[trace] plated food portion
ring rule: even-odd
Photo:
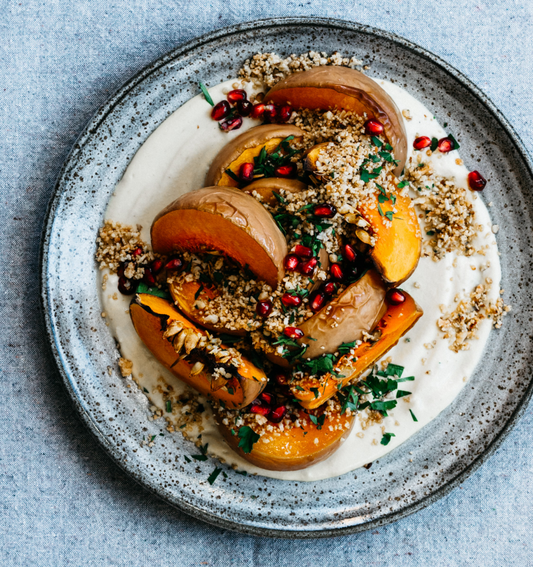
[[[313,480],[338,475],[371,462],[411,436],[453,400],[477,364],[491,327],[499,325],[507,309],[500,297],[498,252],[487,210],[476,194],[487,183],[478,171],[467,172],[457,152],[459,145],[413,97],[392,84],[374,80],[336,56],[302,71],[303,56],[284,61],[269,54],[256,56],[242,68],[239,80],[230,81],[191,100],[160,126],[134,158],[109,205],[106,223],[99,234],[97,257],[102,269],[102,303],[110,328],[121,346],[123,375],[134,379],[150,400],[153,419],[166,418],[168,434],[182,432],[202,448],[202,456],[211,455],[239,470],[287,479]]]

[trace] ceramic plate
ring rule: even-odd
[[[525,407],[531,395],[532,342],[531,255],[533,174],[530,162],[517,135],[491,102],[461,74],[433,55],[399,37],[360,25],[334,20],[293,18],[255,22],[224,29],[190,42],[157,61],[128,82],[94,117],[67,158],[50,205],[42,250],[42,296],[50,342],[63,379],[84,421],[117,463],[145,487],[179,509],[218,526],[254,534],[309,538],[361,531],[397,520],[437,500],[466,478],[496,449]],[[499,332],[492,332],[481,364],[456,401],[418,434],[371,466],[329,480],[307,483],[240,476],[229,471],[212,486],[206,481],[216,462],[186,464],[180,454],[190,454],[193,446],[179,435],[164,435],[152,449],[140,448],[139,439],[165,431],[161,422],[150,422],[147,398],[126,388],[117,371],[118,349],[102,318],[97,289],[97,267],[94,261],[95,241],[110,196],[136,151],[169,114],[198,92],[198,79],[212,85],[234,76],[244,59],[257,52],[274,51],[282,55],[305,52],[311,49],[353,55],[371,65],[371,76],[394,80],[421,101],[460,135],[466,165],[484,172],[490,183],[481,197],[492,202],[492,221],[501,227],[497,237],[501,255],[505,299],[514,309]]]

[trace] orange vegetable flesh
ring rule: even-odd
[[[185,250],[199,253],[212,250],[218,250],[226,254],[243,266],[250,266],[258,278],[265,281],[275,288],[278,282],[278,267],[259,243],[243,229],[219,215],[193,209],[179,209],[167,213],[155,221],[152,228],[152,246],[158,253],[168,255],[176,252]]]
[[[355,379],[375,363],[398,342],[401,337],[410,329],[423,314],[422,310],[408,293],[403,292],[406,298],[404,303],[397,305],[389,305],[385,314],[374,330],[381,330],[381,339],[374,343],[365,342],[355,349],[354,356],[358,359],[350,366],[343,366],[343,361],[347,360],[347,356],[341,357],[335,369],[338,373],[344,375],[344,378],[336,378],[329,373],[320,381],[316,379],[303,379],[296,384],[303,390],[297,390],[295,386],[291,386],[291,392],[304,408],[312,409],[321,405],[330,398],[338,391],[339,387],[343,387]],[[317,389],[314,393],[310,388]]]
[[[258,157],[264,146],[268,154],[272,153],[283,140],[285,138],[272,138],[264,143],[255,147],[244,150],[237,159],[232,162],[227,168],[233,172],[238,177],[240,166],[245,163],[254,163],[254,158]],[[234,180],[231,176],[224,172],[217,184],[223,186],[239,187],[239,183]]]
[[[136,331],[143,342],[155,357],[168,369],[183,381],[205,395],[224,402],[228,408],[238,409],[247,405],[256,398],[266,385],[267,381],[265,373],[243,358],[243,363],[238,370],[241,380],[235,377],[230,379],[225,387],[218,389],[214,391],[211,384],[211,374],[205,370],[194,376],[190,374],[193,364],[181,358],[174,350],[173,346],[163,335],[166,326],[173,320],[178,320],[186,327],[204,333],[187,319],[167,300],[148,294],[138,294],[132,301],[130,305],[130,314]]]
[[[358,205],[358,210],[366,221],[370,224],[370,228],[376,239],[376,243],[371,251],[371,258],[385,281],[390,284],[396,286],[405,281],[415,270],[419,260],[421,251],[421,233],[415,210],[409,197],[397,193],[392,223],[385,215],[393,209],[392,202],[389,200],[379,204],[383,215],[379,212],[377,195]]]
[[[185,282],[176,285],[170,285],[170,291],[172,298],[179,309],[185,316],[195,323],[211,331],[241,336],[246,335],[246,330],[229,330],[220,325],[212,324],[205,322],[201,317],[195,306],[197,300],[201,300],[206,303],[217,296],[217,290],[195,281]]]
[[[340,412],[333,413],[325,419],[321,429],[313,423],[306,412],[300,410],[299,417],[301,427],[294,427],[289,430],[285,429],[278,436],[274,433],[264,433],[260,439],[254,444],[251,453],[245,454],[238,446],[239,439],[237,435],[232,435],[231,429],[219,423],[219,428],[231,447],[245,459],[258,467],[269,470],[299,470],[324,460],[336,450],[343,439],[347,437],[354,423],[354,415],[340,415]],[[279,425],[271,424],[273,428],[279,431]]]

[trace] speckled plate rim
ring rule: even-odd
[[[184,512],[215,526],[251,535],[285,538],[299,538],[303,539],[333,537],[361,532],[385,525],[401,519],[435,502],[449,493],[480,467],[499,447],[523,414],[533,393],[533,380],[528,386],[505,425],[487,448],[469,465],[443,486],[426,496],[400,510],[368,522],[351,526],[319,530],[280,530],[244,525],[207,512],[185,502],[169,501],[152,485],[124,463],[113,444],[100,431],[92,416],[87,412],[78,398],[71,377],[67,371],[59,349],[50,311],[49,292],[46,280],[49,264],[48,250],[53,222],[62,192],[64,176],[76,164],[76,153],[82,148],[105,119],[130,91],[150,75],[166,64],[217,39],[255,30],[285,26],[311,25],[353,32],[381,38],[393,42],[436,65],[469,90],[491,115],[512,141],[514,148],[522,159],[529,174],[533,178],[533,162],[519,136],[501,112],[483,92],[464,75],[439,57],[398,35],[369,26],[337,19],[302,17],[285,17],[257,20],[220,29],[189,41],[147,66],[127,81],[94,115],[73,146],[60,172],[49,202],[45,220],[40,252],[40,271],[41,311],[52,354],[58,370],[79,414],[86,425],[116,464],[132,478],[152,493]]]

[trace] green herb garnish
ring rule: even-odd
[[[388,445],[392,437],[395,437],[395,434],[386,432],[387,433],[384,433],[382,438],[381,440],[381,444],[385,446]]]
[[[208,481],[210,485],[213,485],[222,470],[221,468],[216,467],[209,477],[208,476]]]
[[[207,102],[212,106],[214,106],[214,103],[206,87],[203,82],[199,81],[199,86]]]
[[[260,435],[256,433],[248,426],[243,426],[239,428],[238,435],[239,439],[238,447],[242,449],[245,454],[247,454],[251,452],[254,444],[260,439]]]
[[[168,413],[172,413],[172,404],[171,400],[167,400],[166,403],[166,412]]]
[[[418,422],[418,420],[415,415],[411,409],[409,409],[409,411],[414,422]]]

